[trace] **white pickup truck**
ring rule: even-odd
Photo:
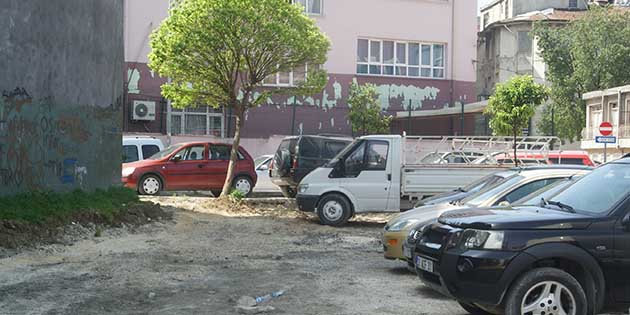
[[[366,136],[356,139],[327,164],[313,171],[303,178],[298,188],[297,203],[301,211],[316,212],[323,224],[336,226],[345,224],[355,213],[376,212],[400,212],[402,202],[412,202],[424,197],[456,189],[492,173],[512,167],[514,165],[481,165],[468,163],[456,164],[419,164],[424,154],[431,153],[429,141],[414,141],[408,137],[403,137],[396,135],[380,135],[376,136]],[[408,149],[411,147],[423,147],[424,153]],[[476,147],[488,147],[487,142]],[[448,140],[448,146],[452,146],[453,141]],[[501,144],[511,145],[509,141]],[[403,208],[410,208],[403,204]],[[538,147],[544,147],[538,143]]]

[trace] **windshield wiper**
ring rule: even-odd
[[[558,201],[548,200],[543,199],[545,198],[541,198],[541,202],[543,206],[551,205],[560,208],[561,210],[565,210],[568,212],[572,213],[576,213],[576,210],[571,206]]]
[[[466,190],[461,187],[457,187],[459,188],[455,189],[456,192],[463,192],[463,193],[467,192]]]

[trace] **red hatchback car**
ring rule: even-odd
[[[122,182],[126,187],[136,190],[141,194],[154,195],[163,190],[210,190],[216,197],[221,192],[227,173],[230,155],[231,145],[215,143],[202,143],[185,143],[173,145],[145,160],[123,164],[122,169]],[[257,181],[257,175],[254,168],[253,160],[247,151],[240,147],[238,153],[238,161],[235,168],[233,184],[234,188],[246,195],[250,194]]]

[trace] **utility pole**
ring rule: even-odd
[[[461,119],[460,124],[461,122],[460,131],[461,132],[460,136],[464,136],[465,120],[465,102],[464,100],[460,98],[461,108]]]
[[[408,108],[408,119],[407,134],[409,135],[411,134],[412,118],[412,101],[410,98]]]
[[[297,96],[294,96],[294,98],[292,108],[292,120],[291,135],[295,135],[295,126],[296,112],[296,108]]]

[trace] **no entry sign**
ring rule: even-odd
[[[611,123],[609,122],[602,122],[599,127],[599,131],[602,136],[607,136],[611,135],[613,131],[613,127]]]

